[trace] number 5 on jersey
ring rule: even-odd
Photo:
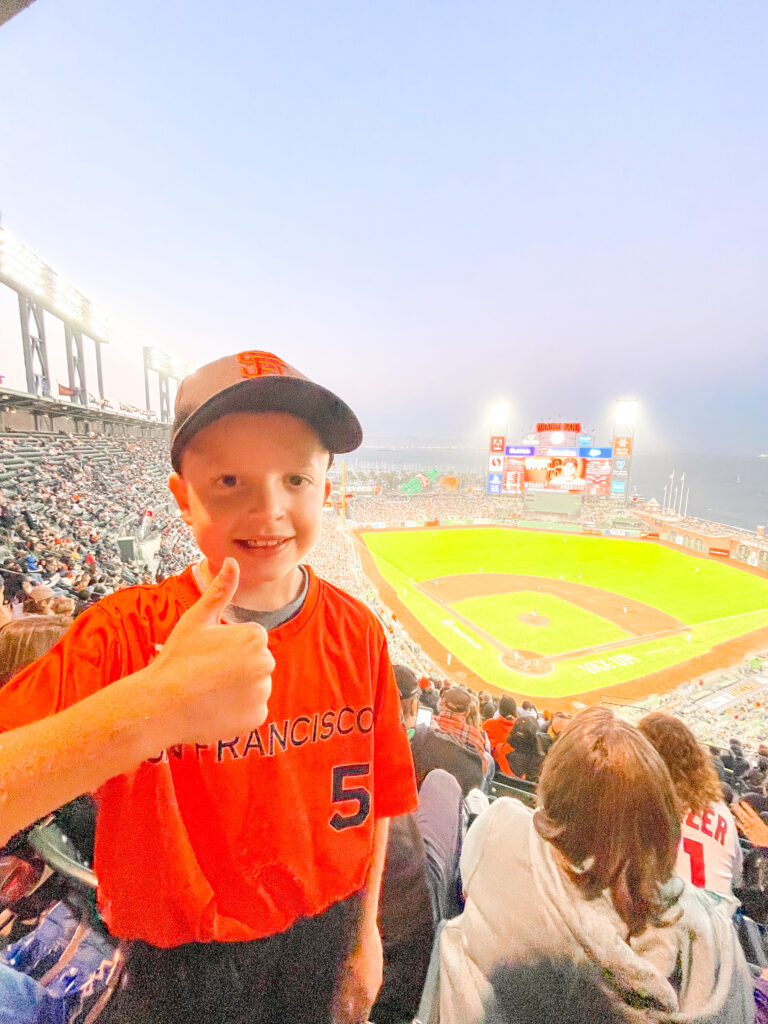
[[[370,775],[370,763],[337,766],[333,768],[332,783],[332,800],[334,804],[342,803],[353,806],[345,809],[346,813],[336,811],[330,819],[330,826],[338,831],[362,824],[370,814],[371,795],[368,789],[362,786],[344,785],[349,780]]]

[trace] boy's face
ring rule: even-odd
[[[240,603],[262,610],[281,607],[296,596],[297,565],[311,551],[320,530],[323,504],[331,488],[326,478],[329,457],[317,435],[304,421],[286,413],[235,413],[219,419],[196,434],[182,454],[180,474],[173,474],[168,482],[185,520],[190,526],[213,574],[217,573],[226,556],[235,557],[240,566],[240,581],[236,600]]]

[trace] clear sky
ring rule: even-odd
[[[513,434],[539,418],[580,419],[607,434],[611,399],[630,394],[643,400],[638,436],[650,448],[768,451],[768,113],[768,5],[761,0],[524,3],[519,0],[282,0],[278,3],[39,0],[0,29],[0,207],[5,225],[107,312],[114,330],[106,366],[108,396],[143,404],[141,345],[153,344],[194,364],[243,347],[271,349],[344,396],[358,412],[369,435],[469,436],[481,432],[490,400],[509,399]],[[0,285],[0,370],[9,385],[24,388],[14,295]],[[51,330],[56,375],[64,382],[63,343]]]

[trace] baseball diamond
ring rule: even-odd
[[[744,571],[711,558],[684,552],[652,541],[547,532],[495,526],[487,527],[359,531],[362,564],[383,598],[441,670],[472,686],[549,700],[553,707],[595,702],[608,695],[634,699],[670,689],[686,679],[735,662],[768,641],[768,581],[762,573]]]

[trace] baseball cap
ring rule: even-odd
[[[171,463],[178,473],[182,451],[200,430],[226,415],[237,412],[285,412],[304,420],[313,428],[331,454],[353,451],[362,444],[362,429],[356,416],[344,402],[330,391],[313,382],[273,353],[257,350],[250,350],[223,357],[200,368],[182,381],[177,392],[171,436]]]
[[[469,710],[471,703],[471,695],[466,691],[459,687],[453,686],[442,693],[442,699],[445,706],[451,710],[461,712],[465,712]]]
[[[31,589],[28,596],[33,600],[39,602],[52,599],[55,597],[54,591],[50,588],[45,586],[40,585]]]
[[[394,666],[394,673],[400,696],[403,700],[416,695],[419,688],[417,678],[414,672],[406,666],[398,664]]]

